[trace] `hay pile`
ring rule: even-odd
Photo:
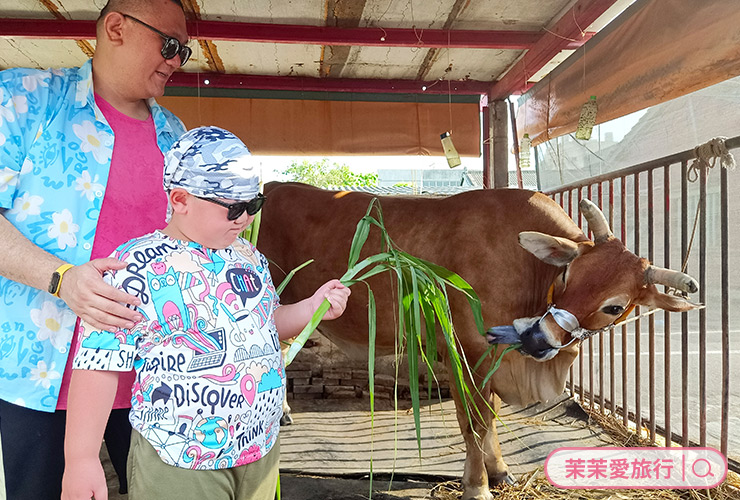
[[[735,487],[731,484],[732,480],[729,475],[725,483],[716,488],[708,490],[598,490],[568,490],[560,489],[551,485],[544,476],[541,468],[521,476],[518,485],[504,485],[492,488],[492,492],[495,500],[641,500],[645,499],[656,500],[736,500],[740,499],[740,483],[736,474],[730,473],[734,478]],[[439,484],[432,489],[430,497],[435,500],[459,500],[462,495],[462,488],[459,480]]]
[[[705,490],[650,490],[646,489],[624,490],[604,490],[590,489],[566,490],[554,487],[547,480],[541,467],[520,477],[517,485],[503,485],[491,488],[495,500],[641,500],[645,499],[656,500],[740,500],[740,476],[729,471],[726,481],[717,488]],[[624,427],[621,420],[612,415],[603,415],[598,412],[590,412],[588,408],[584,408],[591,420],[605,430],[616,446],[653,446],[648,438]],[[463,494],[460,481],[451,481],[439,484],[432,489],[430,495],[433,500],[459,500]]]

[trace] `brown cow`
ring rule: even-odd
[[[523,343],[522,352],[509,352],[481,394],[495,407],[500,403],[496,395],[509,404],[522,405],[549,400],[562,394],[568,369],[578,354],[577,341],[563,348],[574,338],[611,325],[633,304],[684,312],[696,306],[683,298],[658,292],[654,282],[693,292],[698,288],[691,278],[678,272],[655,268],[629,251],[612,235],[600,211],[590,202],[581,204],[597,242],[591,242],[555,201],[540,193],[508,189],[472,191],[445,198],[419,197],[379,197],[388,234],[402,250],[455,271],[471,284],[481,299],[485,325],[515,325],[508,333]],[[282,294],[287,303],[308,295],[329,277],[339,277],[346,271],[350,244],[358,221],[364,216],[372,196],[364,193],[337,193],[299,184],[268,183],[264,190],[269,201],[265,204],[259,246],[262,252],[277,265],[273,269],[278,282],[282,277],[279,269],[289,271],[312,257],[316,262],[299,271]],[[458,394],[454,394],[459,422],[466,445],[463,499],[491,500],[488,484],[512,479],[501,454],[490,411],[470,425]],[[357,286],[342,318],[321,324],[320,330],[347,353],[367,357],[367,294],[364,286]],[[394,352],[396,294],[391,288],[393,279],[386,272],[369,280],[377,301],[377,352]],[[477,360],[489,346],[486,337],[479,334],[467,303],[460,293],[448,292],[456,333],[468,360]],[[378,233],[372,230],[362,256],[380,252]],[[555,308],[546,316],[548,291],[552,285]],[[474,375],[478,383],[485,374],[483,368]]]

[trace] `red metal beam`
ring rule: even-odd
[[[493,100],[503,99],[512,94],[524,92],[530,85],[526,81],[562,50],[572,48],[573,40],[577,40],[580,45],[591,37],[582,32],[616,2],[616,0],[578,0],[561,18],[552,29],[548,30],[520,60],[497,82],[493,84],[489,98]]]
[[[471,30],[414,29],[398,28],[343,28],[319,26],[209,21],[188,22],[188,32],[193,39],[317,45],[453,48],[506,49],[519,50],[530,49],[541,37],[541,32],[528,31]],[[0,23],[0,36],[54,39],[95,39],[95,20],[65,20],[1,18]],[[565,41],[564,48],[577,48],[582,42]]]
[[[229,23],[209,21],[200,21],[189,26],[189,34],[195,38],[276,43],[345,46],[364,46],[450,48],[510,49],[520,50],[530,48],[539,38],[539,33],[532,31],[453,30],[390,28],[344,28],[320,26],[249,23]]]
[[[0,21],[0,36],[7,37],[16,37],[50,39],[71,39],[75,40],[94,39],[96,32],[96,22],[85,20],[30,19],[2,18]]]
[[[459,81],[438,81],[426,82],[411,80],[351,79],[335,78],[318,78],[257,75],[224,74],[216,73],[196,73],[179,71],[172,74],[168,84],[173,86],[188,87],[241,89],[281,90],[302,91],[335,92],[390,93],[441,94],[468,95],[485,94],[490,87],[490,82],[469,80]]]

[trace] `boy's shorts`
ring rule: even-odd
[[[225,499],[246,500],[274,500],[279,470],[279,438],[268,454],[256,462],[233,468],[214,470],[191,470],[172,466],[163,462],[149,442],[138,431],[132,430],[131,446],[128,458],[128,466],[129,500],[153,500]]]

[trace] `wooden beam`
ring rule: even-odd
[[[325,26],[318,28],[343,29],[358,29],[360,24],[365,5],[367,0],[326,0]],[[344,69],[351,56],[352,47],[347,45],[322,45],[319,69],[319,76],[323,78],[330,77],[341,78]]]
[[[387,93],[441,94],[468,95],[485,94],[491,83],[471,80],[455,81],[438,81],[427,82],[412,80],[354,79],[340,78],[319,78],[213,73],[197,73],[177,71],[171,75],[168,85],[186,87],[280,90],[332,92]]]
[[[218,47],[212,40],[206,39],[199,39],[198,42],[204,59],[208,67],[208,71],[220,73],[225,73],[225,66],[218,52]],[[200,7],[197,0],[182,0],[181,3],[187,19],[197,23],[201,20],[201,14]]]
[[[512,94],[524,92],[530,85],[527,80],[538,71],[562,50],[572,48],[573,43],[582,44],[590,37],[584,30],[614,4],[617,0],[578,0],[556,23],[551,29],[547,30],[528,52],[501,78],[491,88],[491,99],[503,99]]]
[[[541,31],[472,30],[385,28],[345,28],[341,27],[210,21],[192,21],[187,23],[190,37],[197,40],[218,40],[271,43],[341,46],[370,46],[393,47],[506,49],[519,50],[532,48],[541,38]],[[0,18],[0,36],[49,39],[95,39],[95,21],[89,20],[26,19]],[[581,43],[566,42],[566,48],[577,48]]]

